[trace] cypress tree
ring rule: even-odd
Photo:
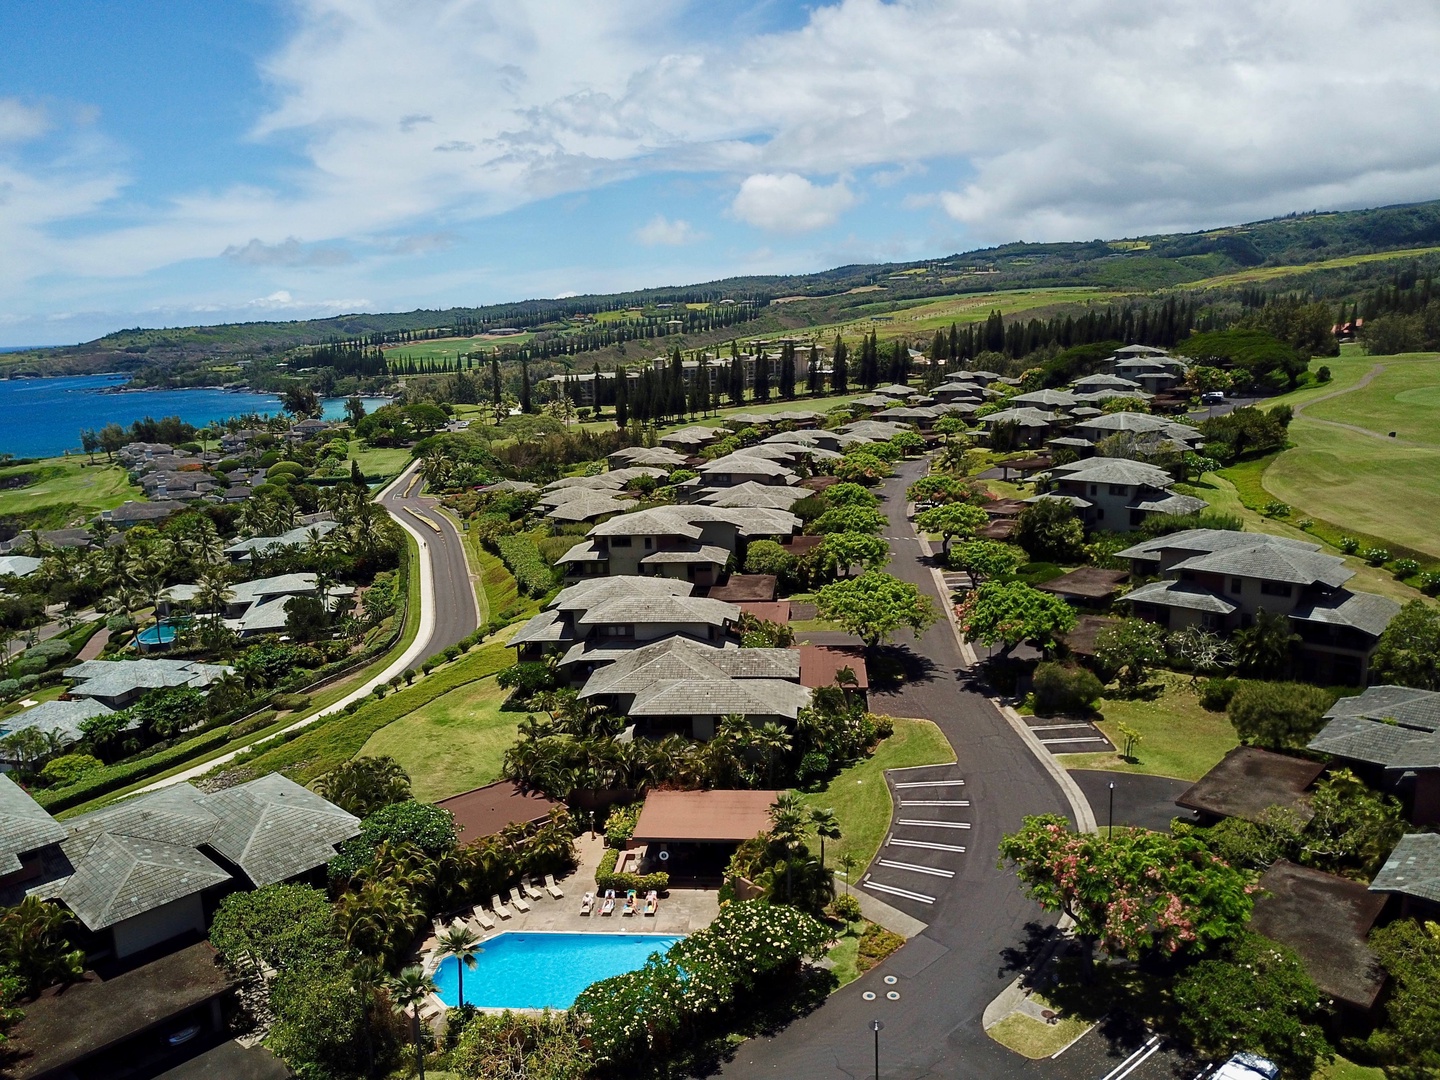
[[[807,360],[807,389],[810,396],[815,397],[821,396],[823,392],[823,386],[818,348],[812,344]]]
[[[728,393],[733,406],[743,405],[745,384],[743,362],[736,352],[732,357],[729,370],[729,378]]]
[[[795,382],[795,374],[796,352],[792,343],[788,342],[782,348],[779,364],[778,383],[780,397],[787,401],[793,401],[796,395]]]
[[[497,357],[492,357],[490,364],[492,404],[498,406],[502,401],[502,393],[500,367],[500,363]]]
[[[672,355],[670,365],[670,383],[665,407],[668,414],[678,416],[684,413],[686,406],[686,389],[685,385],[683,359],[680,349],[676,347]]]
[[[520,406],[522,413],[528,414],[532,412],[531,383],[528,368],[528,360],[522,358],[522,373],[520,397]]]
[[[831,389],[836,394],[846,394],[848,390],[848,349],[838,333],[833,350],[832,362]]]
[[[754,399],[758,402],[768,402],[770,395],[770,363],[763,347],[755,360]]]
[[[618,366],[615,371],[616,380],[615,391],[615,420],[617,427],[623,430],[629,422],[629,398],[628,375],[624,366]]]

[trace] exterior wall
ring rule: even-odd
[[[1128,532],[1136,528],[1144,515],[1140,512],[1133,512],[1127,508],[1136,498],[1136,488],[1131,485],[1115,485],[1062,479],[1058,485],[1060,491],[1065,494],[1078,496],[1092,503],[1092,507],[1084,511],[1084,519],[1087,525],[1117,532]]]
[[[1440,825],[1440,770],[1430,769],[1417,772],[1414,788],[1410,822],[1416,825]]]
[[[1196,573],[1181,570],[1179,580],[1191,582],[1218,594],[1240,607],[1243,622],[1249,622],[1260,609],[1289,615],[1307,595],[1304,588],[1297,585],[1283,586],[1271,586],[1257,578],[1235,577],[1206,573]],[[1284,595],[1284,588],[1289,588],[1289,595]]]
[[[205,934],[206,924],[201,895],[196,893],[121,922],[111,927],[117,959],[123,959],[140,951],[191,931]]]

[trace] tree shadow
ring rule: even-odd
[[[940,673],[939,667],[927,657],[905,646],[887,645],[874,649],[867,663],[870,686],[872,690],[882,692],[895,690],[907,683],[920,683],[933,681]]]

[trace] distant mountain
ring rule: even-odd
[[[203,359],[277,354],[298,346],[391,333],[463,326],[467,334],[503,326],[535,331],[580,316],[633,307],[732,300],[764,306],[776,301],[824,300],[816,306],[843,319],[848,308],[958,293],[978,293],[1039,286],[1092,286],[1137,291],[1179,286],[1246,268],[1301,266],[1323,260],[1440,245],[1440,201],[1350,211],[1305,213],[1201,232],[1049,244],[1014,243],[919,262],[847,265],[813,274],[735,277],[700,284],[473,307],[376,314],[353,314],[315,320],[247,323],[160,330],[124,329],[82,345],[0,355],[0,373],[53,374],[162,367]],[[773,320],[759,320],[754,329],[763,332]]]

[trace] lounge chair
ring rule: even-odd
[[[586,892],[583,897],[580,912],[581,916],[588,916],[592,913],[596,900],[595,895],[591,892]]]
[[[522,880],[517,892],[522,892],[529,900],[540,900],[544,898],[544,893],[537,888],[532,882],[526,882]]]
[[[512,917],[512,913],[504,903],[499,894],[492,896],[491,906],[492,910],[502,919],[508,919]]]
[[[496,924],[488,911],[481,904],[476,904],[473,908],[474,916],[481,927],[486,930],[494,929]]]
[[[615,906],[616,895],[614,889],[606,889],[601,907],[600,914],[606,916],[613,914]]]
[[[435,937],[439,937],[446,931],[446,924],[444,920],[437,916],[432,919],[432,926]]]
[[[522,913],[530,911],[530,905],[520,893],[518,889],[514,890],[506,890],[506,897],[511,903],[514,908]]]
[[[658,909],[658,905],[659,901],[658,894],[654,889],[648,892],[644,903],[643,914],[647,916],[654,916]]]
[[[622,916],[633,916],[636,912],[638,905],[638,896],[634,889],[627,891],[625,902],[621,912]]]
[[[565,895],[556,883],[553,874],[546,874],[544,880],[545,888],[554,899],[562,899]]]

